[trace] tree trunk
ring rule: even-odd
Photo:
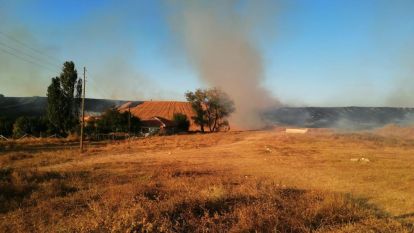
[[[217,123],[218,119],[218,115],[217,108],[215,110],[215,115],[213,128],[213,132],[216,131]]]

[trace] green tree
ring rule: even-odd
[[[121,113],[115,108],[111,108],[106,111],[96,122],[97,131],[101,133],[120,132],[136,132],[139,130],[141,123],[139,118],[132,116],[129,112],[125,112]]]
[[[64,63],[62,71],[59,77],[52,78],[52,81],[47,90],[48,103],[47,112],[48,119],[55,130],[62,135],[66,135],[71,132],[74,131],[79,124],[80,100],[82,89],[82,80],[78,78],[77,72],[75,68],[75,65],[72,61]]]
[[[231,99],[226,93],[221,90],[217,88],[214,88],[206,90],[206,97],[207,95],[205,106],[206,104],[206,113],[207,123],[209,128],[211,132],[219,131],[222,126],[229,126],[228,122],[226,118],[230,116],[235,110],[234,103]]]
[[[196,115],[192,117],[193,120],[196,125],[200,126],[201,133],[205,131],[204,127],[207,123],[205,111],[205,107],[206,97],[207,99],[205,90],[199,89],[198,88],[195,92],[191,92],[189,91],[185,93],[185,96],[188,102],[190,102],[193,109]]]
[[[14,124],[13,125],[13,136],[16,137],[20,137],[26,134],[29,134],[31,126],[30,125],[30,121],[28,117],[23,116],[18,118],[17,118]]]
[[[182,132],[187,132],[189,130],[190,122],[187,117],[187,115],[180,113],[175,113],[173,116],[173,121],[177,127],[178,130]]]
[[[188,92],[185,94],[187,99],[191,104],[196,114],[193,118],[196,124],[200,126],[202,132],[204,132],[204,126],[207,126],[211,132],[218,131],[223,127],[227,127],[229,125],[227,119],[235,110],[234,103],[231,99],[226,93],[216,87],[211,89],[198,89],[194,92]]]
[[[26,134],[29,134],[35,136],[42,136],[43,133],[46,133],[48,127],[47,126],[47,119],[43,117],[30,117],[22,116],[18,118],[17,118],[13,125],[13,136],[16,137],[20,137]]]

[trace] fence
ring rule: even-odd
[[[139,134],[118,133],[109,133],[107,134],[94,134],[88,135],[87,134],[86,139],[94,141],[111,140],[129,140],[146,137],[150,135],[149,134],[137,133]],[[8,138],[3,135],[0,135],[0,141],[17,141],[25,139],[40,139],[45,138],[43,139],[50,138],[62,139],[64,138],[56,134],[48,136],[49,137],[38,137],[28,134],[24,134],[24,135],[18,138]]]

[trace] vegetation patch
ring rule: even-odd
[[[78,191],[79,189],[68,182],[73,176],[82,176],[82,172],[78,174],[73,172],[65,173],[53,171],[42,172],[35,170],[24,171],[20,170],[16,170],[9,168],[0,169],[0,213],[5,213],[23,205],[34,205],[38,201],[52,197],[65,196]]]

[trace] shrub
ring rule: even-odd
[[[185,114],[177,113],[176,112],[173,116],[173,121],[175,124],[178,130],[182,132],[187,132],[189,130],[190,122]]]
[[[122,112],[124,113],[119,112],[116,108],[111,108],[106,111],[101,117],[101,118],[96,121],[96,130],[101,133],[120,132],[130,132],[128,131],[134,132],[138,131],[140,127],[140,119],[134,116],[130,115],[130,113],[128,112]]]
[[[30,134],[36,136],[40,136],[47,131],[48,127],[46,118],[40,117],[27,117],[24,116],[17,118],[14,124],[13,125],[13,136],[16,137],[20,137],[26,134]]]

